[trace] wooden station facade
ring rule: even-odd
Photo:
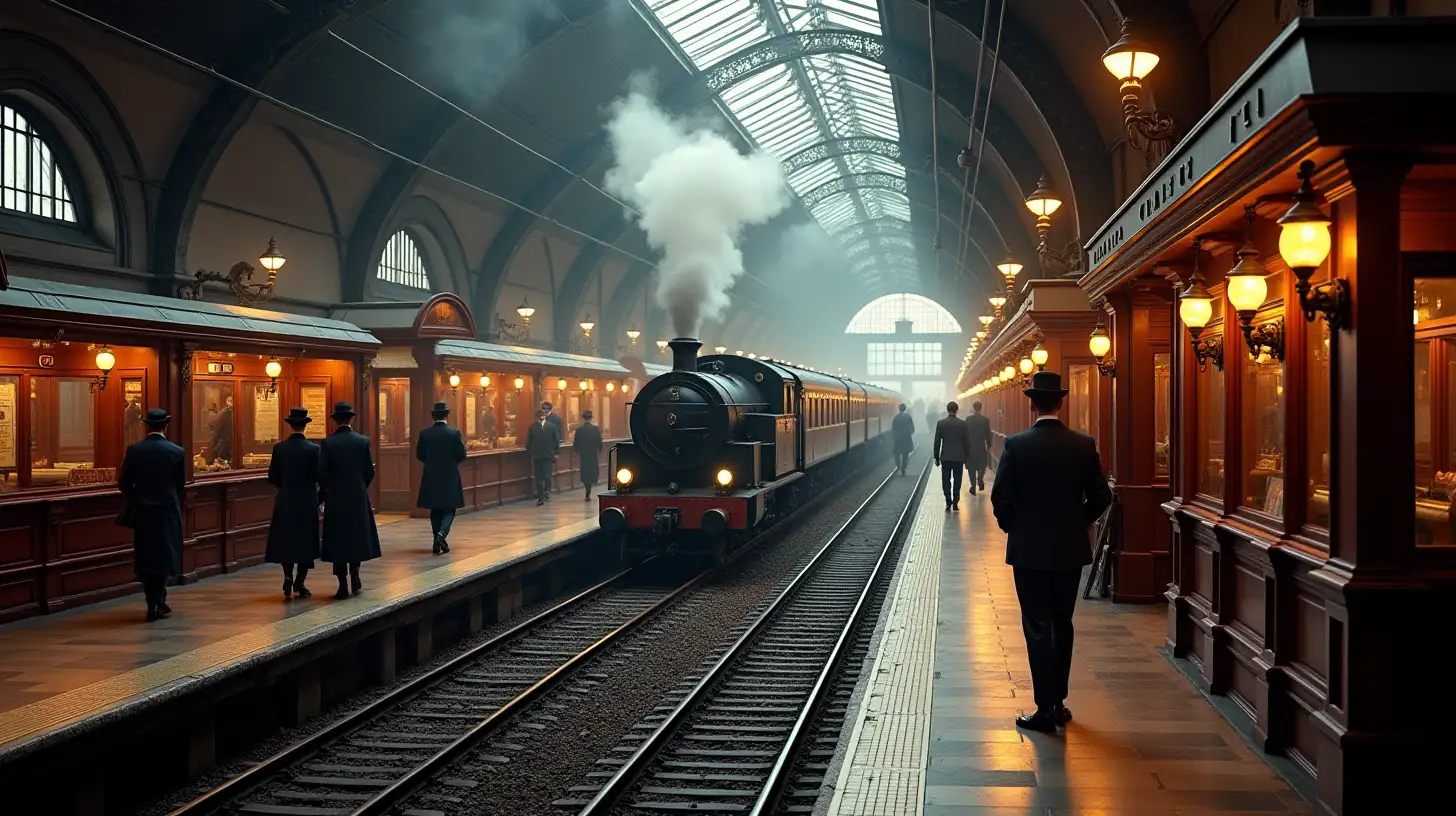
[[[1456,80],[1447,69],[1456,20],[1304,19],[1287,29],[1086,245],[1088,271],[1078,283],[1090,309],[1080,326],[1056,309],[1044,319],[1036,303],[1047,282],[1031,281],[1022,307],[974,357],[960,385],[975,388],[1001,434],[1028,426],[1019,377],[997,376],[1040,341],[1071,391],[1062,418],[1095,437],[1118,496],[1114,601],[1167,601],[1167,645],[1209,693],[1221,696],[1262,750],[1287,757],[1314,780],[1320,805],[1329,813],[1418,812],[1417,791],[1434,788],[1399,781],[1439,773],[1434,760],[1452,712],[1414,713],[1435,696],[1434,670],[1456,646],[1449,620],[1456,594],[1456,475],[1456,120]],[[1089,369],[1087,323],[1099,324],[1111,347]]]

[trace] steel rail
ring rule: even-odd
[[[740,656],[806,582],[809,576],[826,560],[829,553],[848,530],[859,521],[869,507],[896,477],[892,471],[874,491],[828,539],[790,583],[714,665],[674,709],[579,812],[577,816],[606,816],[635,781],[642,774],[727,671],[729,666]]]

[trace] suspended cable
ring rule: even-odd
[[[976,154],[975,169],[969,192],[970,199],[974,201],[976,195],[982,163],[991,108],[991,100],[999,70],[999,55],[1006,12],[1006,0],[1002,0],[997,29],[995,44],[993,51],[991,68],[987,91],[987,100]],[[964,234],[968,242],[970,225],[975,213],[974,207],[972,207],[964,223]],[[968,244],[962,246],[962,253],[959,263],[963,268],[968,248]]]
[[[930,71],[932,162],[931,170],[935,200],[935,220],[933,249],[936,254],[936,266],[939,267],[939,252],[941,248],[940,232],[941,224],[939,162],[938,116],[939,101],[936,59],[937,52],[936,23],[937,13],[935,0],[928,0],[928,28]]]
[[[979,108],[981,83],[985,64],[986,34],[989,28],[991,3],[987,0],[983,7],[983,21],[978,40],[978,58],[973,89],[973,105],[969,119],[965,150],[974,152],[976,125]],[[967,167],[963,169],[962,194],[962,206],[959,222],[968,230],[967,208],[971,202],[969,192],[971,168]],[[969,238],[963,235],[960,249],[956,256],[957,272],[964,271],[964,257],[968,250]],[[974,163],[979,166],[981,156],[974,153]],[[938,146],[938,130],[932,136]],[[934,169],[938,176],[939,168],[938,161]],[[988,96],[987,106],[989,109],[990,101]]]
[[[643,258],[499,194],[476,185],[398,153],[356,132],[292,105],[186,57],[57,0],[44,0],[50,5],[94,24],[116,35],[210,76],[289,112],[353,139],[364,145],[440,178],[450,181],[515,208],[590,242],[600,245],[613,253],[656,267],[656,262]]]

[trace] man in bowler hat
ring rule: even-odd
[[[320,552],[318,472],[321,450],[319,445],[306,438],[303,430],[312,420],[304,407],[293,407],[284,421],[292,428],[291,436],[274,444],[267,478],[278,490],[269,529],[265,557],[266,562],[281,564],[284,576],[282,589],[285,601],[294,595],[301,598],[312,596],[304,582]]]
[[[147,437],[127,447],[118,480],[119,488],[127,504],[119,522],[132,527],[135,573],[142,584],[147,607],[147,622],[154,621],[171,614],[167,601],[167,578],[181,574],[183,530],[181,502],[185,492],[185,451],[164,437],[171,415],[163,409],[149,409],[142,420],[148,430]]]
[[[368,489],[374,475],[374,465],[368,439],[352,430],[351,423],[356,414],[349,402],[340,402],[335,405],[331,418],[339,425],[335,431],[321,442],[318,469],[318,478],[324,509],[322,544],[322,559],[331,562],[339,586],[334,598],[342,600],[350,596],[350,588],[356,596],[363,588],[359,570],[361,563],[381,556],[381,549]]]
[[[547,411],[543,409],[537,412],[536,420],[527,431],[526,446],[528,454],[532,461],[533,475],[538,507],[550,500],[551,484],[555,461],[561,442],[561,438],[554,424],[549,421]]]
[[[434,554],[449,553],[448,538],[457,509],[464,506],[463,486],[458,464],[466,459],[467,452],[461,431],[447,424],[449,408],[445,402],[436,402],[432,410],[433,423],[419,434],[416,447],[416,457],[424,466],[418,493],[417,506],[429,510]]]
[[[1068,428],[1055,417],[1067,393],[1056,372],[1036,372],[1026,392],[1037,418],[1031,428],[1006,438],[990,496],[999,528],[1008,534],[1006,563],[1012,566],[1034,688],[1035,712],[1017,717],[1016,725],[1030,730],[1052,732],[1072,719],[1066,706],[1073,647],[1073,614],[1082,568],[1092,561],[1089,528],[1113,501],[1101,467],[1095,440]]]

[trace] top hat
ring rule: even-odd
[[[285,417],[285,422],[291,426],[300,427],[308,424],[313,420],[308,415],[307,409],[302,407],[291,407],[287,417]]]
[[[446,415],[450,413],[450,409],[447,403],[441,401],[434,404],[431,410],[431,414],[437,416],[442,415]]]
[[[146,411],[142,419],[143,423],[150,426],[162,426],[168,424],[171,418],[170,413],[164,409],[153,408]]]
[[[336,420],[345,420],[355,417],[356,413],[350,403],[341,401],[335,404],[331,417]]]
[[[1040,371],[1033,374],[1031,378],[1031,386],[1023,391],[1030,398],[1038,395],[1055,396],[1064,396],[1068,395],[1068,390],[1061,387],[1062,383],[1060,375],[1056,372]]]

